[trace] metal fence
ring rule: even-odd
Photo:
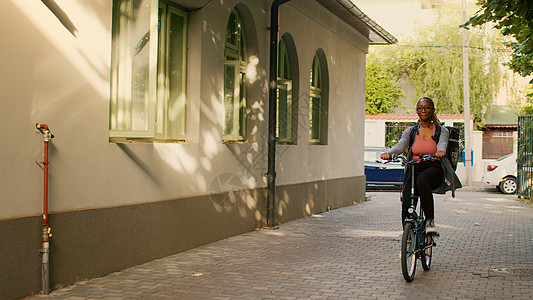
[[[388,147],[393,147],[400,139],[404,131],[415,124],[414,122],[386,122],[386,127],[385,146]]]
[[[533,115],[518,116],[518,149],[517,162],[518,186],[517,195],[529,199],[533,199]]]

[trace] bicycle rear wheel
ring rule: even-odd
[[[428,270],[430,269],[432,258],[433,237],[432,236],[425,233],[424,234],[424,251],[421,252],[421,260],[423,269],[427,271]]]
[[[415,251],[416,247],[416,236],[414,231],[413,224],[407,223],[405,225],[402,237],[401,252],[401,262],[403,277],[407,282],[411,282],[414,278],[416,270],[416,255]]]

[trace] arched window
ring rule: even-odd
[[[310,76],[310,91],[309,114],[309,143],[314,144],[321,144],[321,133],[322,111],[322,89],[323,85],[322,78],[322,74],[320,62],[318,55],[314,55]]]
[[[224,66],[224,108],[223,141],[242,141],[246,140],[246,56],[246,41],[245,34],[241,17],[235,8],[231,13],[227,27],[225,47],[224,53],[225,57]]]
[[[319,144],[323,145],[327,144],[328,134],[328,121],[329,91],[329,79],[326,55],[322,49],[318,49],[314,57],[310,74],[309,124],[309,144]]]
[[[278,142],[287,143],[291,142],[292,138],[292,80],[290,66],[289,56],[286,43],[282,38],[279,43],[278,69],[277,88],[277,109],[276,132]]]

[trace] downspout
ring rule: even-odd
[[[44,171],[44,179],[43,202],[43,209],[42,244],[42,248],[40,251],[42,255],[42,270],[41,274],[42,282],[42,291],[44,295],[49,295],[49,254],[50,250],[49,243],[49,239],[52,235],[51,233],[51,229],[48,225],[48,167],[49,163],[48,159],[49,143],[54,136],[51,132],[49,128],[46,124],[38,124],[37,122],[36,127],[43,135],[44,141],[44,160],[39,164],[42,164]]]
[[[277,79],[278,27],[278,7],[291,0],[276,0],[272,2],[271,10],[270,33],[270,67],[269,90],[269,115],[268,138],[268,172],[266,175],[268,183],[267,198],[267,225],[270,229],[275,227],[275,179],[276,175],[275,168],[276,135],[277,89]]]

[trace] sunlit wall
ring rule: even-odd
[[[43,137],[35,130],[35,123],[47,123],[56,137],[51,141],[49,173],[49,210],[55,212],[108,207],[206,195],[231,190],[266,187],[268,97],[268,49],[270,1],[244,1],[240,5],[248,9],[247,24],[253,25],[250,31],[251,52],[248,83],[249,141],[241,144],[226,144],[222,142],[223,54],[225,30],[230,11],[239,1],[211,1],[206,7],[189,13],[187,104],[187,143],[109,143],[109,115],[112,9],[112,1],[76,0],[55,0],[76,29],[71,31],[40,1],[7,0],[0,3],[2,76],[1,87],[3,92],[0,125],[3,131],[0,147],[0,194],[3,207],[0,211],[0,219],[36,215],[42,212],[43,171],[35,162],[43,159]],[[364,132],[364,76],[367,39],[314,2],[294,0],[280,8],[280,35],[287,32],[293,36],[299,63],[298,136],[296,145],[278,145],[277,150],[277,185],[288,185],[327,179],[363,176],[362,155]],[[308,145],[309,76],[313,57],[318,48],[326,54],[329,75],[328,138],[327,145]],[[236,180],[234,185],[221,185],[221,179],[230,176]]]

